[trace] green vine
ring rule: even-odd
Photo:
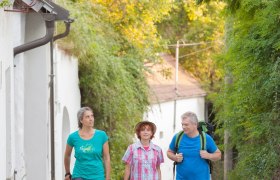
[[[12,5],[10,1],[8,0],[2,0],[0,3],[0,8],[7,7]]]

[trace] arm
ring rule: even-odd
[[[70,167],[71,155],[73,147],[72,147],[67,144],[66,147],[64,157],[64,161],[65,171],[66,173],[70,173]],[[70,180],[70,176],[69,175],[65,177],[65,180]]]
[[[200,151],[200,154],[201,158],[208,159],[212,161],[216,161],[221,159],[221,152],[218,148],[214,153],[208,153],[207,151],[203,150]]]
[[[182,153],[176,154],[171,150],[169,148],[167,152],[167,157],[171,160],[177,162],[182,162],[183,158],[183,157]]]
[[[158,178],[158,180],[159,180],[163,179],[161,177],[161,171],[160,166],[161,165],[157,166]]]
[[[130,174],[130,164],[126,163],[125,168],[124,176],[124,180],[129,180]]]
[[[104,143],[103,148],[103,159],[105,166],[106,180],[110,180],[110,172],[111,170],[110,161],[109,146],[108,141]]]

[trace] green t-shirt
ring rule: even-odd
[[[82,139],[79,135],[77,130],[69,135],[67,142],[67,144],[75,149],[75,157],[76,159],[73,172],[72,174],[72,178],[78,178],[76,177],[84,178],[90,180],[104,180],[105,178],[103,160],[103,145],[107,140],[108,142],[108,137],[104,131],[98,130],[96,128],[94,135],[91,139],[87,140]]]

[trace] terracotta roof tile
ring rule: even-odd
[[[153,66],[150,68],[152,72],[146,75],[147,79],[150,89],[150,99],[151,103],[165,102],[174,100],[176,96],[175,91],[175,59],[173,56],[166,54],[161,54],[162,60],[163,58],[163,63],[154,65],[150,64],[146,64],[146,66]],[[177,99],[184,99],[192,97],[206,96],[206,92],[201,88],[199,83],[192,77],[181,68],[179,67],[178,75],[177,88]],[[165,69],[165,72],[168,72],[169,76],[164,76],[164,73],[162,73],[162,69]]]

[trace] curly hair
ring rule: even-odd
[[[136,126],[135,128],[135,132],[136,134],[138,139],[141,139],[140,132],[146,128],[147,128],[151,129],[152,133],[152,135],[150,139],[154,138],[154,135],[156,131],[156,125],[153,123],[149,121],[141,121],[143,122],[139,122]]]

